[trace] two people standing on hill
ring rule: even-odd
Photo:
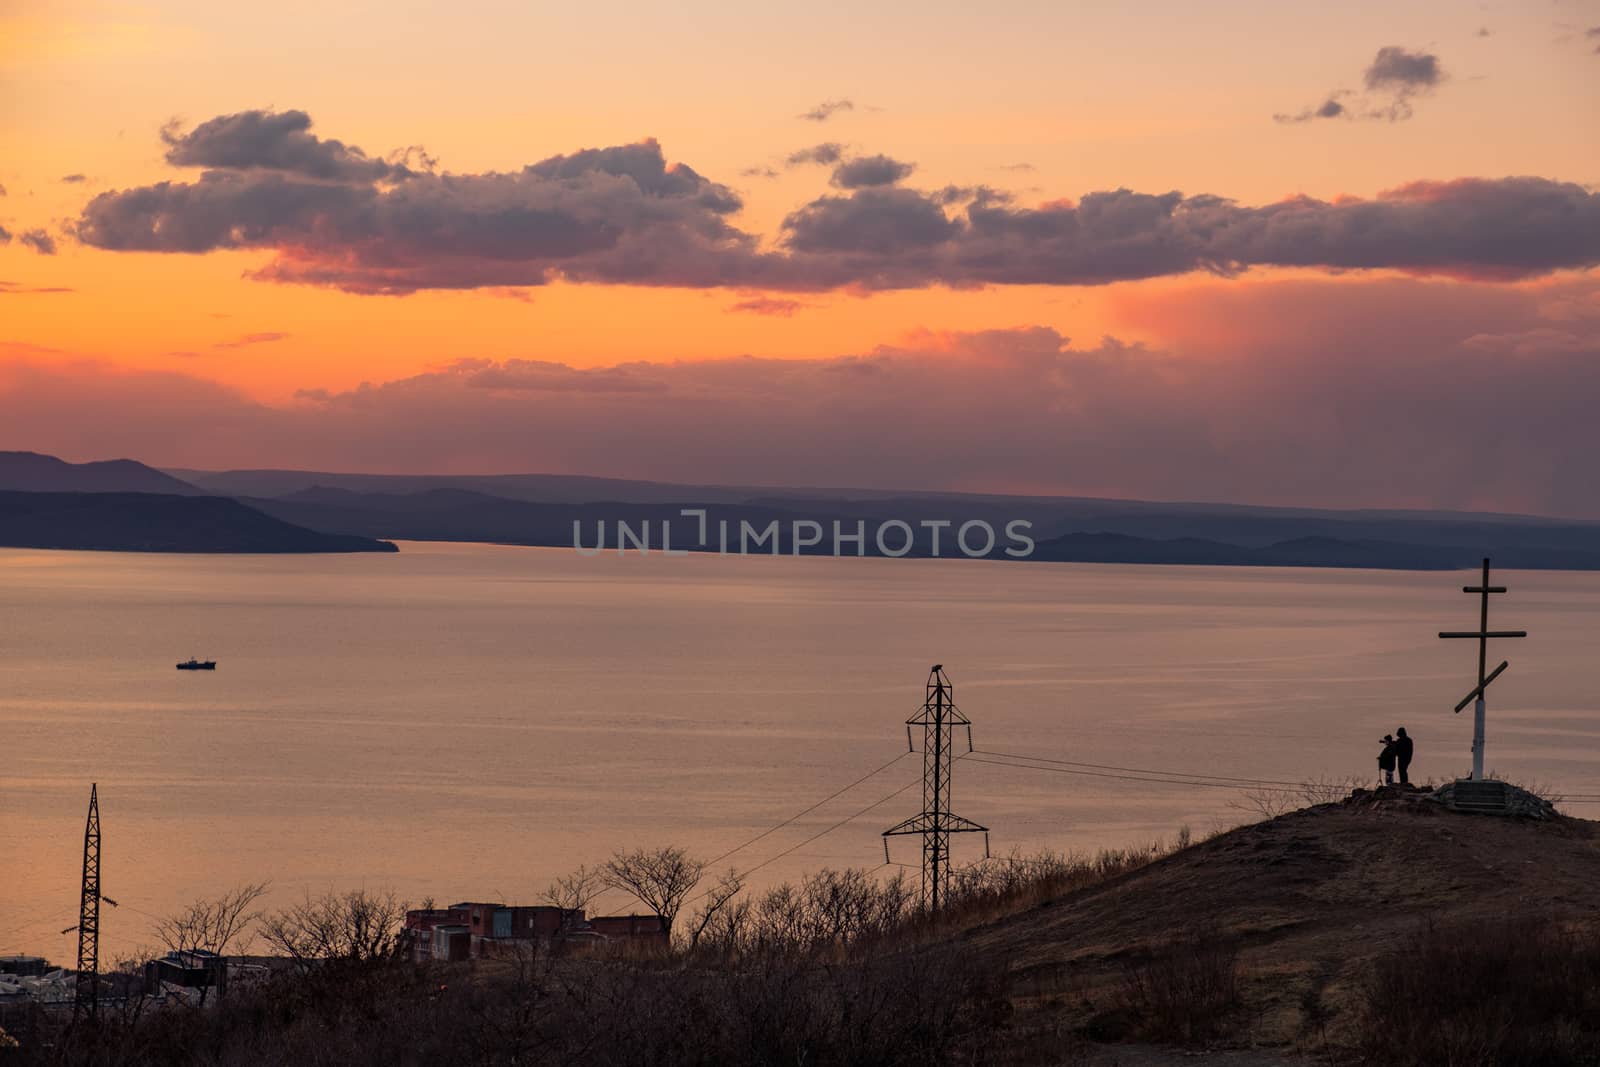
[[[1404,728],[1397,728],[1396,736],[1386,735],[1382,739],[1384,746],[1378,758],[1379,769],[1383,784],[1394,784],[1396,767],[1398,766],[1400,784],[1409,784],[1408,770],[1413,757],[1413,742]]]

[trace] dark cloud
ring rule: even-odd
[[[847,160],[838,165],[831,176],[831,183],[838,187],[848,189],[892,185],[909,176],[915,169],[915,165],[895,160],[885,155],[880,154]]]
[[[469,360],[399,380],[336,392],[306,390],[295,403],[264,405],[193,376],[132,371],[4,350],[0,363],[0,401],[10,435],[46,452],[131,455],[165,465],[409,471],[556,471],[675,481],[1049,492],[1345,506],[1474,507],[1600,517],[1600,487],[1592,463],[1595,405],[1600,402],[1600,286],[1591,278],[1516,287],[1385,278],[1275,281],[1241,287],[1214,280],[1129,294],[1148,347],[1109,339],[1074,343],[1044,326],[962,333],[921,332],[867,351],[825,358],[672,361],[584,369],[547,359]]]
[[[6,187],[2,184],[0,184],[0,197],[4,197],[8,195]]]
[[[854,110],[855,105],[851,99],[836,99],[825,101],[814,108],[797,116],[801,119],[818,122],[825,122],[839,112]]]
[[[1364,84],[1368,91],[1381,97],[1369,116],[1395,121],[1412,117],[1412,99],[1431,91],[1443,82],[1445,75],[1437,57],[1426,52],[1409,52],[1398,46],[1382,47],[1364,74]]]
[[[1399,46],[1383,46],[1362,75],[1366,94],[1357,98],[1348,90],[1337,90],[1329,94],[1322,104],[1293,113],[1276,113],[1273,118],[1280,123],[1300,123],[1318,119],[1354,119],[1398,121],[1412,117],[1412,101],[1436,89],[1447,77],[1436,55],[1420,51],[1413,52]]]
[[[262,279],[329,285],[361,292],[408,292],[418,289],[540,285],[559,275],[578,281],[705,286],[722,284],[753,252],[755,241],[725,220],[742,206],[737,194],[682,165],[668,165],[654,140],[549,158],[513,173],[417,174],[391,186],[310,180],[279,171],[213,169],[192,183],[169,182],[99,195],[85,207],[74,229],[80,240],[103,249],[186,252],[258,247],[277,249],[279,257],[256,274]]]
[[[1366,88],[1373,90],[1405,88],[1414,89],[1438,86],[1443,75],[1437,56],[1423,52],[1409,52],[1398,46],[1382,47],[1363,75]]]
[[[71,293],[76,291],[70,287],[52,286],[30,286],[8,281],[0,281],[0,295],[51,294]]]
[[[877,257],[895,257],[903,253],[923,253],[955,240],[964,230],[959,222],[948,217],[939,203],[919,191],[895,188],[865,188],[847,197],[821,197],[784,219],[787,246],[795,252],[816,254],[867,253]]]
[[[1590,40],[1600,39],[1600,26],[1588,28],[1585,33],[1585,37]],[[1597,43],[1594,50],[1596,54],[1600,54],[1600,43]]]
[[[327,180],[363,182],[390,180],[409,176],[414,172],[402,164],[370,158],[361,150],[336,140],[323,140],[309,132],[313,121],[306,112],[295,110],[279,112],[257,110],[219,116],[201,124],[185,134],[173,123],[161,131],[168,148],[165,159],[173,165],[240,170],[258,169]]]
[[[598,369],[576,369],[558,362],[513,359],[500,362],[485,360],[460,360],[444,373],[457,376],[466,387],[497,390],[551,392],[608,393],[657,393],[665,391],[667,385],[657,376],[659,368],[647,363],[626,364]]]
[[[813,305],[794,299],[759,296],[753,296],[734,303],[727,310],[731,312],[739,312],[778,317],[791,317],[797,312]]]
[[[785,169],[814,164],[831,165],[843,158],[844,146],[836,142],[825,142],[794,151],[782,160],[781,167]],[[763,165],[746,168],[739,173],[744,177],[777,178],[782,172],[777,166]]]
[[[31,248],[41,255],[55,255],[58,248],[53,237],[41,228],[35,228],[21,233],[18,239],[23,245]]]
[[[212,348],[223,349],[235,349],[255,345],[280,341],[289,337],[289,333],[277,331],[252,332],[235,339],[215,343]]]
[[[791,166],[810,164],[831,165],[837,163],[842,157],[845,146],[836,142],[826,142],[792,152],[785,160],[786,165]]]
[[[8,244],[12,239],[12,233],[3,226],[0,226],[0,244]]]
[[[1252,207],[1216,196],[1105,191],[1029,207],[986,185],[925,190],[865,183],[865,177],[903,177],[907,165],[880,156],[845,162],[857,187],[807,203],[785,217],[774,247],[733,224],[742,202],[732,190],[681,164],[668,165],[656,141],[558,155],[510,173],[414,173],[402,181],[334,181],[254,166],[210,169],[191,182],[168,182],[100,194],[89,201],[70,230],[84,244],[113,251],[199,253],[222,249],[262,249],[274,254],[251,277],[371,293],[405,293],[423,289],[499,289],[537,286],[558,279],[581,283],[803,291],[1001,284],[1096,284],[1201,270],[1232,275],[1260,265],[1385,270],[1511,279],[1600,264],[1600,196],[1579,185],[1529,177],[1413,183],[1369,199],[1292,200]]]
[[[87,175],[80,173],[75,173],[62,176],[59,181],[66,184],[79,184],[87,181]]]
[[[1201,270],[1233,275],[1254,266],[1294,266],[1351,269],[1387,268],[1457,276],[1512,278],[1600,264],[1600,196],[1578,185],[1531,178],[1413,183],[1370,200],[1344,199],[1332,203],[1303,197],[1254,208],[1213,196],[1151,195],[1122,190],[1087,194],[1079,202],[1020,208],[984,195],[974,199],[962,215],[947,216],[933,195],[901,188],[861,190],[849,197],[823,197],[784,221],[788,249],[817,273],[840,272],[836,283],[900,288],[917,284],[1093,284]]]
[[[1341,118],[1350,118],[1351,114],[1336,94],[1331,96],[1320,105],[1294,114],[1276,114],[1273,119],[1281,123],[1300,123],[1318,119]]]

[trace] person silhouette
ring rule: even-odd
[[[1404,727],[1399,727],[1396,732],[1395,747],[1400,783],[1409,785],[1408,769],[1413,759],[1414,747],[1413,740],[1408,736]]]
[[[1378,763],[1380,774],[1380,785],[1393,785],[1395,780],[1395,770],[1397,755],[1395,740],[1392,735],[1386,734],[1382,739],[1384,746],[1378,757]]]

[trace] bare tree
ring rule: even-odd
[[[689,947],[691,951],[698,946],[702,935],[734,897],[744,889],[743,878],[731,867],[717,882],[712,888],[702,895],[705,902],[695,914],[692,931],[689,938]]]
[[[542,900],[563,910],[576,912],[585,911],[588,905],[605,887],[602,870],[594,870],[581,865],[575,872],[554,879],[542,894]]]
[[[157,921],[155,928],[156,937],[170,951],[204,950],[225,956],[238,938],[243,937],[238,946],[242,951],[255,936],[249,928],[263,917],[263,912],[252,907],[267,892],[267,882],[243,884],[216,897],[198,899],[181,911]]]
[[[617,851],[600,872],[604,887],[628,892],[663,919],[669,939],[674,922],[688,894],[700,880],[704,872],[705,863],[690,857],[684,849],[672,845],[651,850],[640,849],[630,852]]]
[[[362,890],[340,894],[332,892],[316,899],[307,894],[303,902],[261,919],[260,934],[270,945],[305,969],[318,962],[339,959],[361,961],[395,958],[398,954],[405,907],[392,892],[372,893]]]

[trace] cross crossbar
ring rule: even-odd
[[[1504,661],[1498,666],[1481,683],[1470,692],[1455,706],[1454,711],[1458,713],[1474,700],[1483,695],[1488,685],[1508,667],[1508,661]]]

